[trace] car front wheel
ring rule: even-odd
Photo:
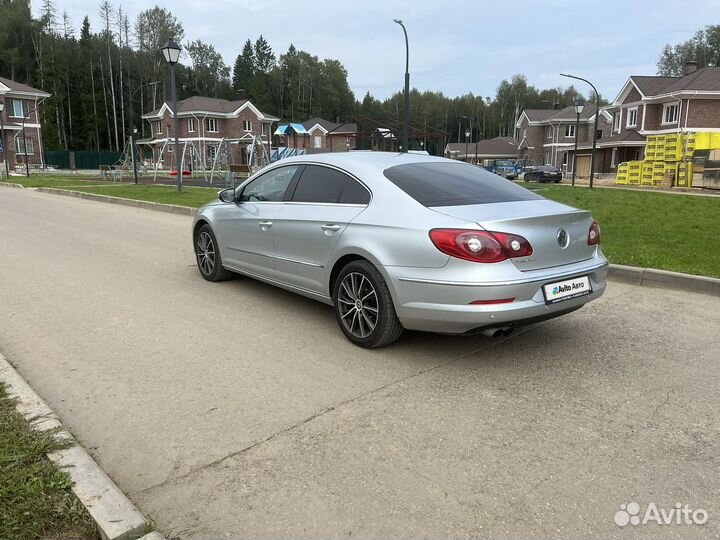
[[[205,224],[196,232],[194,243],[197,265],[200,272],[204,279],[214,282],[226,280],[232,277],[232,273],[223,267],[217,241],[209,225]]]
[[[386,283],[379,271],[369,261],[359,260],[347,264],[341,271],[335,283],[333,299],[337,321],[345,336],[356,345],[366,348],[382,347],[396,341],[401,335],[403,328],[396,315],[391,295]]]

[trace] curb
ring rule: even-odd
[[[134,540],[140,538],[147,540],[165,540],[161,534],[157,532],[146,534],[151,525],[133,504],[80,445],[77,444],[71,447],[46,454],[57,466],[67,471],[74,484],[72,489],[95,522],[102,538],[106,540]],[[5,385],[9,396],[17,400],[16,408],[24,417],[35,431],[46,431],[50,429],[58,429],[55,438],[61,440],[72,440],[72,436],[65,430],[58,417],[20,375],[1,353],[0,356],[0,379]]]
[[[683,290],[715,296],[720,296],[720,279],[649,268],[641,268],[616,264],[611,264],[608,273],[608,278],[636,285]]]
[[[165,204],[139,200],[76,191],[46,187],[39,187],[36,191],[85,199],[94,201],[110,203],[165,212],[182,215],[194,216],[198,212],[196,208],[178,205]]]
[[[22,184],[0,181],[0,186],[4,187],[13,188],[18,188],[23,189],[25,188]]]

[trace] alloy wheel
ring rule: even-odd
[[[351,272],[344,277],[340,285],[338,293],[338,305],[342,324],[349,333],[358,338],[365,339],[374,331],[378,321],[378,298],[375,288],[366,276],[357,272]]]
[[[213,239],[208,232],[203,231],[198,235],[196,257],[197,255],[198,266],[204,275],[209,275],[212,273],[215,266],[215,249]]]

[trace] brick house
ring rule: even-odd
[[[516,159],[518,156],[518,142],[512,138],[506,137],[496,137],[496,138],[467,143],[463,142],[455,143],[448,143],[443,151],[446,158],[456,159],[472,163],[480,163],[484,160],[489,159]]]
[[[353,150],[356,146],[357,128],[357,124],[353,123],[348,123],[332,122],[319,117],[315,117],[303,123],[303,125],[309,134],[303,141],[306,145],[307,153],[320,152],[329,152]]]
[[[574,105],[561,109],[527,109],[522,112],[516,124],[516,137],[519,141],[518,148],[518,157],[533,163],[552,165],[567,172],[572,172],[572,153],[574,149],[577,118]],[[585,104],[579,119],[578,142],[579,148],[586,144],[591,144],[594,127],[596,108],[594,104]],[[611,114],[601,108],[597,135],[598,141],[610,136],[612,118]],[[579,161],[578,170],[581,170]]]
[[[26,160],[32,166],[42,166],[44,162],[43,155],[42,138],[38,107],[51,94],[5,78],[0,77],[0,103],[3,103],[2,120],[4,135],[2,142],[3,151],[0,155],[0,163],[7,159],[10,170],[24,167]],[[23,136],[23,119],[25,119],[25,128]],[[4,175],[5,169],[4,163],[2,169]],[[27,148],[24,147],[27,140]]]
[[[602,173],[614,173],[619,162],[645,159],[646,136],[651,135],[692,132],[720,132],[720,67],[709,67],[698,69],[694,61],[686,64],[684,76],[678,77],[648,76],[631,76],[611,105],[605,108],[613,117],[611,136],[597,142],[596,171]],[[587,169],[589,173],[590,145],[584,144],[578,148],[578,161],[585,159],[588,163]],[[583,170],[578,164],[578,173]]]
[[[186,155],[186,163],[192,154],[195,167],[211,168],[217,152],[223,143],[227,143],[226,148],[230,151],[229,159],[230,163],[247,164],[247,156],[246,148],[255,140],[261,141],[270,150],[272,130],[272,124],[279,119],[263,113],[248,100],[231,101],[222,99],[198,96],[194,96],[178,102],[179,142]],[[152,151],[152,163],[159,161],[168,168],[172,168],[174,147],[173,112],[167,102],[158,109],[145,114],[141,117],[149,122],[152,136],[138,141],[139,145],[144,145]]]

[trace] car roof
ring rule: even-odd
[[[406,164],[444,162],[464,165],[464,162],[440,157],[409,153],[398,153],[371,151],[366,151],[334,152],[302,155],[283,159],[273,164],[273,167],[294,164],[315,164],[335,166],[342,169],[368,183],[372,184],[380,180],[384,183],[383,171],[393,166]]]

